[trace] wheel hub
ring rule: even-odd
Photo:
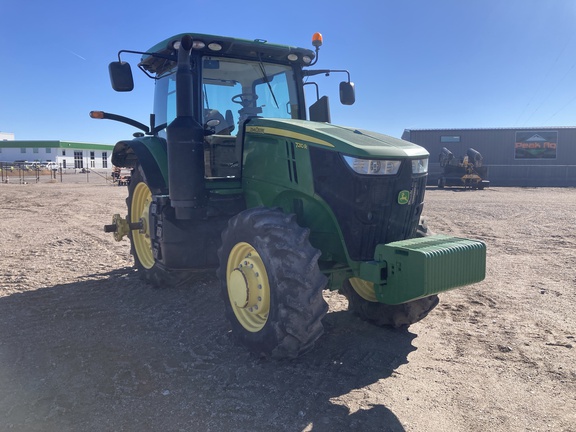
[[[264,305],[264,298],[263,287],[265,282],[262,277],[259,269],[261,262],[259,259],[252,259],[252,256],[247,256],[245,260],[234,269],[230,275],[229,284],[230,299],[234,303],[236,307],[260,314],[264,314],[268,312],[268,305]]]
[[[251,332],[259,331],[266,323],[270,306],[270,290],[265,266],[257,252],[252,246],[246,243],[239,243],[232,250],[229,257],[227,282],[229,299],[235,314],[242,326]]]

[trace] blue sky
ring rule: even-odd
[[[108,76],[108,63],[116,59],[119,49],[144,50],[172,35],[185,32],[217,34],[311,48],[311,35],[318,30],[325,37],[316,68],[348,69],[356,86],[356,105],[343,107],[338,101],[339,75],[319,79],[321,93],[330,95],[333,123],[373,130],[399,137],[405,128],[455,128],[573,126],[576,122],[576,3],[572,0],[382,0],[249,1],[110,1],[86,2],[62,0],[0,0],[0,132],[13,132],[19,140],[61,140],[107,143],[129,138],[135,130],[131,126],[89,119],[88,112],[95,109],[122,114],[147,124],[152,105],[153,82],[135,68],[139,56],[124,57],[134,65],[136,90],[131,93],[117,93],[112,90]]]

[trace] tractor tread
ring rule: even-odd
[[[220,266],[217,271],[221,286],[221,293],[225,303],[226,315],[231,324],[233,337],[258,356],[275,359],[296,358],[311,349],[316,341],[323,333],[322,319],[329,309],[321,293],[327,282],[327,278],[320,272],[317,263],[320,254],[308,241],[309,230],[298,226],[294,215],[288,215],[276,208],[257,207],[244,211],[230,219],[227,229],[222,233],[222,245],[218,252]],[[269,278],[272,298],[267,322],[259,332],[248,332],[237,320],[228,297],[226,278],[228,256],[232,248],[239,242],[247,242],[257,249],[266,267]]]

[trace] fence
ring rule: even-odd
[[[126,185],[126,183],[118,182],[118,177],[113,175],[113,169],[101,169],[97,170],[91,169],[73,169],[59,167],[55,169],[51,169],[38,165],[25,165],[8,162],[0,162],[0,179],[2,184],[7,183],[23,184],[42,183],[82,183],[111,184]]]

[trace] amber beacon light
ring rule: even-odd
[[[313,34],[312,39],[312,45],[315,47],[319,48],[323,43],[323,38],[321,33],[317,32]]]

